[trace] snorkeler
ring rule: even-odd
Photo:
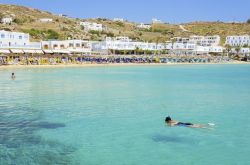
[[[14,71],[11,75],[12,80],[15,80],[16,76],[15,77]]]
[[[169,116],[165,118],[165,123],[169,126],[182,126],[194,128],[209,128],[207,127],[213,125],[211,124],[212,125],[208,124],[208,126],[206,125],[199,124],[185,123],[173,120],[172,120],[170,116]]]

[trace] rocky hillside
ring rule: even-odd
[[[30,33],[32,40],[36,41],[40,40],[55,39],[66,39],[70,38],[75,39],[82,39],[101,40],[108,36],[128,36],[134,40],[154,42],[163,42],[177,36],[183,37],[187,37],[191,35],[220,35],[222,38],[222,43],[224,42],[227,35],[231,35],[250,34],[250,24],[244,23],[234,23],[212,22],[196,22],[179,25],[173,24],[153,24],[151,30],[143,30],[136,28],[136,23],[130,22],[116,22],[104,18],[94,19],[90,19],[86,21],[100,23],[106,27],[105,31],[97,33],[98,32],[84,32],[83,28],[79,24],[80,21],[84,21],[86,20],[74,18],[68,18],[53,14],[52,13],[31,8],[21,6],[0,4],[0,18],[5,17],[12,17],[15,21],[10,25],[6,25],[0,24],[0,29],[12,31],[19,31],[23,32]],[[54,22],[47,23],[43,23],[38,20],[42,18],[52,18]]]

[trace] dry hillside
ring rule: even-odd
[[[80,39],[103,40],[107,36],[128,36],[134,40],[154,42],[164,42],[170,39],[170,38],[178,36],[183,37],[187,37],[191,35],[220,35],[222,38],[222,43],[223,43],[227,35],[231,35],[250,34],[250,24],[242,23],[234,23],[212,22],[197,22],[182,24],[182,29],[180,25],[170,24],[154,24],[150,30],[141,30],[136,28],[136,23],[130,22],[116,22],[104,18],[94,19],[90,19],[86,21],[101,23],[106,27],[104,32],[84,32],[83,28],[79,26],[79,22],[84,20],[72,18],[67,18],[63,17],[47,12],[31,8],[21,6],[0,4],[0,18],[5,17],[12,17],[15,21],[10,25],[6,25],[0,24],[0,29],[12,31],[18,31],[30,33],[32,41],[33,40],[62,39],[66,39],[71,38],[76,39]],[[43,23],[38,20],[41,18],[52,18],[54,22],[48,23]]]

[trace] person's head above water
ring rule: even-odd
[[[12,76],[14,76],[14,72],[13,71]]]
[[[169,116],[165,118],[165,122],[168,123],[172,120],[170,116]]]

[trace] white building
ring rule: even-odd
[[[10,17],[6,17],[1,19],[1,23],[6,24],[11,24],[13,21],[14,20]]]
[[[242,46],[246,45],[250,46],[250,39],[249,35],[244,35],[242,36],[228,36],[226,39],[226,40],[225,44],[227,45],[227,44],[232,46],[234,47],[238,46]]]
[[[39,42],[30,42],[29,39],[29,34],[16,32],[2,31],[0,31],[0,52],[11,53],[9,52],[16,53],[21,53],[30,52],[30,50],[35,50],[32,52],[36,53],[36,51],[40,52],[41,54],[41,43]]]
[[[83,26],[84,26],[84,30],[87,31],[92,31],[90,30],[99,31],[103,31],[103,29],[104,29],[102,24],[95,23],[91,22],[80,22],[80,25]]]
[[[69,16],[65,14],[58,14],[59,17],[62,17],[67,18]]]
[[[151,25],[146,24],[142,23],[140,24],[139,25],[138,23],[137,28],[142,29],[148,29],[148,31],[151,27]]]
[[[174,37],[176,38],[172,38],[172,42],[167,42],[166,45],[166,49],[168,50],[172,50],[173,52],[177,52],[177,54],[200,54],[217,53],[222,53],[224,49],[223,47],[219,46],[214,46],[210,44],[202,45],[198,44],[192,40],[190,42],[190,39],[188,38]],[[197,37],[197,40],[201,38],[203,37]]]
[[[248,56],[250,53],[250,48],[240,48],[239,52],[237,52],[235,48],[232,48],[231,53],[237,54],[237,53],[245,55],[247,54]]]
[[[189,40],[189,38],[175,37],[170,39],[172,40],[170,41],[177,43],[181,43],[185,44],[189,43],[190,38]]]
[[[240,53],[243,54],[248,54],[249,56],[250,52],[250,48],[241,48]]]
[[[56,40],[52,40],[50,41],[43,41],[41,42],[42,48],[45,53],[89,53],[92,51],[92,47],[91,42],[83,40],[61,40],[63,41]]]
[[[122,18],[114,18],[113,21],[116,22],[124,22],[126,21]]]
[[[53,22],[53,19],[49,18],[42,18],[38,20],[41,21],[39,22],[46,23]]]
[[[223,53],[223,52],[225,48],[221,46],[210,46],[209,48],[209,52],[214,53]]]
[[[189,42],[194,43],[201,46],[218,46],[220,43],[220,36],[216,35],[214,36],[190,36],[190,38]]]
[[[144,42],[136,42],[131,40],[130,38],[126,37],[117,37],[113,38],[107,37],[106,40],[101,42],[97,43],[94,44],[94,49],[100,51],[114,50],[123,51],[123,50],[130,51],[135,51],[136,49],[145,50],[143,51],[148,50],[152,51],[161,50],[165,48],[164,44],[160,44]]]
[[[156,18],[153,18],[152,21],[153,24],[162,24],[164,22]]]

